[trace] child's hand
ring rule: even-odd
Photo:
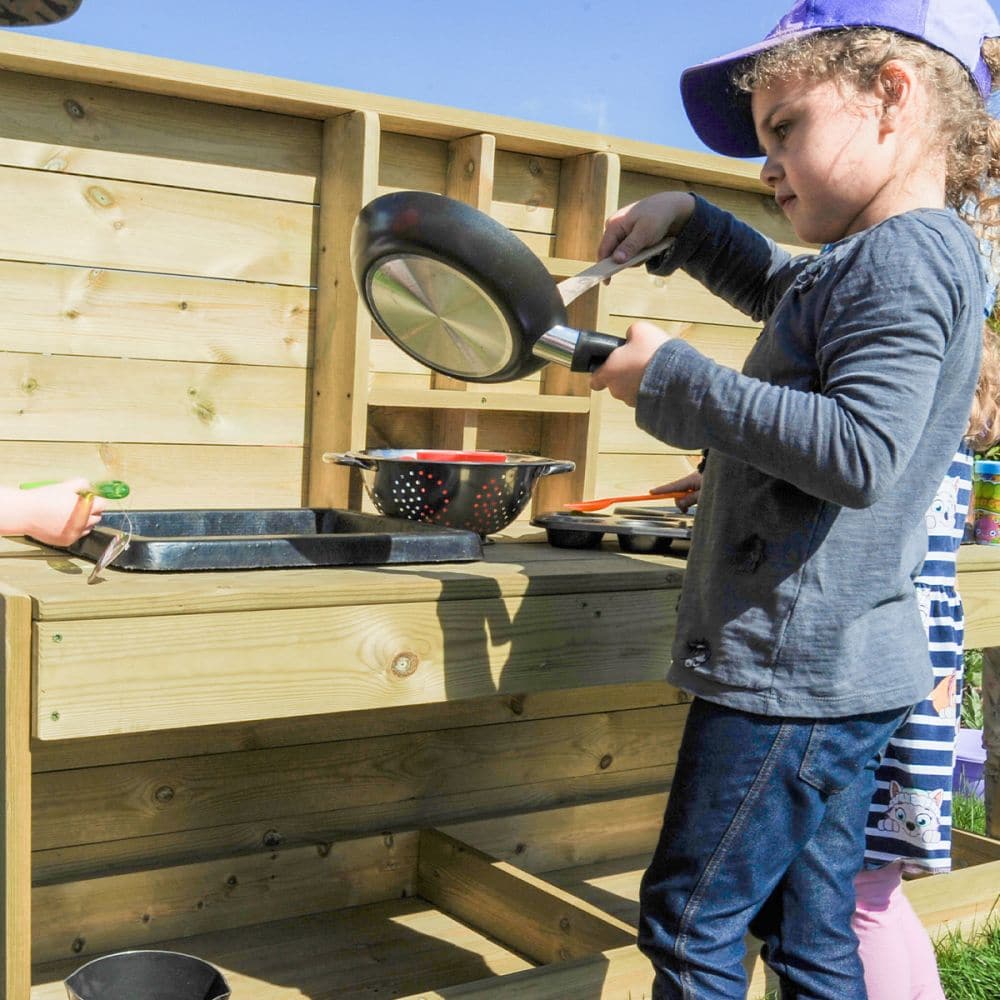
[[[46,544],[60,546],[70,545],[91,530],[98,522],[108,502],[92,494],[80,495],[79,491],[88,489],[90,483],[87,479],[77,478],[59,483],[28,490],[4,489],[0,492],[0,535],[25,534]]]
[[[687,495],[676,499],[676,505],[681,512],[685,512],[691,507],[698,503],[702,481],[702,476],[700,472],[694,471],[683,477],[671,482],[652,488],[650,492],[654,494],[690,491]]]
[[[627,339],[624,345],[614,350],[605,362],[595,370],[590,379],[590,386],[595,392],[607,388],[612,396],[634,407],[636,403],[640,384],[647,365],[658,349],[671,338],[669,334],[649,322],[640,321],[630,325],[626,335]]]
[[[678,233],[693,213],[695,203],[692,195],[685,192],[662,192],[625,207],[614,214],[608,220],[597,253],[599,261],[611,255],[615,261],[621,263],[667,236]]]

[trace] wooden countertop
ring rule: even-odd
[[[597,550],[569,550],[550,547],[541,534],[529,540],[501,541],[486,547],[482,562],[401,566],[176,573],[109,571],[98,585],[85,583],[92,564],[17,538],[0,542],[0,589],[20,605],[25,633],[18,638],[34,683],[32,734],[40,740],[60,740],[486,697],[490,695],[662,681],[669,658],[685,562],[680,557],[622,554],[611,542]],[[966,609],[968,646],[1000,646],[1000,547],[966,546],[960,552],[960,585]]]
[[[484,546],[484,559],[479,562],[379,566],[174,573],[107,570],[99,584],[86,585],[92,563],[20,538],[0,538],[0,583],[33,597],[35,617],[38,621],[373,604],[384,604],[518,596],[678,588],[683,578],[683,558],[626,555],[609,546],[601,550],[572,550],[549,547],[541,533],[526,540],[504,540]]]

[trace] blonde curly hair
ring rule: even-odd
[[[920,74],[933,98],[925,127],[929,144],[944,155],[946,167],[946,203],[974,227],[994,284],[1000,274],[1000,243],[996,229],[1000,224],[1000,123],[991,115],[965,67],[953,56],[914,38],[885,29],[863,27],[818,32],[762,52],[738,67],[734,81],[737,88],[748,93],[793,76],[817,81],[834,80],[864,92],[871,91],[887,61],[904,59]],[[981,369],[966,436],[973,449],[983,451],[1000,440],[1000,306],[996,307],[991,322],[984,324]],[[1000,82],[1000,39],[985,39],[981,51],[994,80]]]

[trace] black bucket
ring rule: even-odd
[[[230,996],[230,988],[221,973],[206,961],[187,955],[168,951],[138,950],[117,953],[98,958],[77,969],[65,982],[69,1000],[227,1000]]]

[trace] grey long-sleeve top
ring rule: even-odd
[[[919,210],[891,218],[814,256],[793,257],[737,219],[700,199],[671,252],[648,265],[662,275],[681,267],[727,301],[765,326],[740,373],[715,363],[678,338],[660,347],[643,376],[636,411],[637,425],[671,446],[709,452],[680,604],[669,681],[697,695],[745,711],[788,717],[837,717],[900,707],[923,699],[933,686],[926,641],[912,587],[927,550],[924,516],[966,427],[978,369],[986,285],[975,239],[968,225],[948,210]]]

